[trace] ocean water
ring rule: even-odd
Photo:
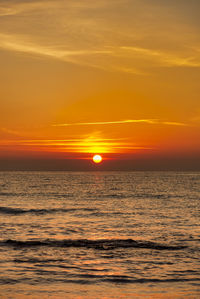
[[[200,172],[183,172],[0,172],[0,298],[182,298],[200,298],[200,256],[199,252],[200,238],[199,222],[200,210]]]

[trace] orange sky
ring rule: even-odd
[[[167,157],[172,166],[179,157],[185,157],[181,163],[187,166],[191,158],[194,166],[200,164],[200,83],[200,23],[199,16],[200,4],[198,0],[167,0],[76,0],[40,0],[36,1],[0,0],[0,159],[5,167],[15,159],[70,159],[70,170],[74,160],[91,157],[93,153],[103,154],[105,159],[111,159],[116,170],[120,160],[139,161],[149,161],[162,167],[161,157]]]

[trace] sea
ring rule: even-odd
[[[102,298],[106,299],[119,298],[200,298],[200,172],[58,172],[0,172],[0,298],[66,298],[81,299]]]

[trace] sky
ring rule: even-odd
[[[22,169],[27,170],[177,170],[200,170],[200,18],[200,0],[37,0],[0,0],[0,170]],[[101,165],[93,165],[91,158],[94,154],[101,154],[103,158]]]

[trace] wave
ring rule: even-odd
[[[115,239],[109,240],[105,239],[101,240],[89,240],[85,239],[73,240],[67,239],[69,240],[42,240],[44,241],[36,240],[31,240],[25,241],[15,240],[7,239],[9,240],[0,241],[0,246],[11,246],[19,248],[30,247],[39,247],[43,246],[50,247],[71,247],[92,249],[105,250],[111,250],[121,248],[141,248],[145,249],[164,250],[178,250],[186,248],[187,246],[166,245],[153,242],[145,241],[136,241],[132,239]]]
[[[67,209],[61,208],[43,209],[24,209],[16,208],[4,207],[0,207],[0,214],[17,215],[29,213],[34,214],[48,214],[57,213],[61,212],[62,213],[80,211],[87,211],[92,212],[96,211],[96,209],[88,208],[72,208]]]
[[[91,285],[95,285],[100,282],[124,284],[136,284],[159,283],[181,283],[179,282],[193,283],[197,284],[200,280],[199,278],[181,278],[157,279],[151,278],[147,279],[143,278],[144,279],[138,279],[130,278],[125,276],[119,277],[121,276],[115,277],[117,276],[105,277],[101,277],[94,275],[81,275],[80,278],[77,274],[77,278],[68,277],[64,278],[54,277],[52,278],[48,277],[48,278],[41,275],[40,279],[34,278],[23,278],[13,279],[9,277],[1,278],[0,279],[0,285],[9,285],[20,284],[25,282],[26,283],[28,282],[35,285],[38,284],[40,285],[44,283],[56,283],[54,282],[68,284]],[[198,295],[191,298],[198,298],[199,292]]]

